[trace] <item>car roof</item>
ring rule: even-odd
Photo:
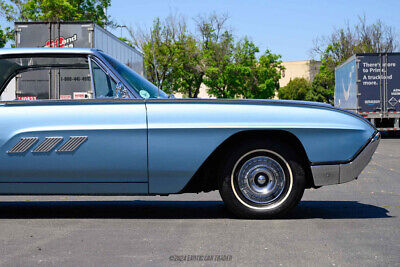
[[[98,51],[97,49],[81,48],[4,48],[0,49],[0,56],[11,55],[27,55],[36,54],[34,55],[41,54],[53,54],[80,55],[84,54],[85,55],[94,54]]]

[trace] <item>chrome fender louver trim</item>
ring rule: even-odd
[[[57,145],[63,140],[63,137],[46,137],[44,141],[31,152],[36,153],[47,153],[49,152]]]
[[[69,140],[58,149],[57,148],[56,152],[72,152],[76,150],[79,147],[86,141],[88,137],[86,136],[71,136]]]
[[[38,141],[38,137],[23,137],[25,138],[21,138],[21,140],[12,148],[8,151],[7,152],[7,153],[12,154],[20,153],[24,153]]]

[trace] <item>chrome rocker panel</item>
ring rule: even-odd
[[[353,180],[357,178],[362,171],[368,164],[371,160],[372,156],[377,148],[381,138],[380,133],[377,133],[369,142],[368,144],[354,160],[350,162],[345,164],[327,165],[323,165],[311,166],[311,169],[315,186],[320,186],[338,184],[345,183]]]

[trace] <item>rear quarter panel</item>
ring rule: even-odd
[[[295,135],[303,145],[310,162],[326,163],[350,160],[374,133],[374,129],[364,121],[351,115],[335,110],[322,107],[302,105],[268,104],[248,104],[172,101],[150,101],[146,103],[148,118],[149,193],[175,193],[181,191],[208,156],[225,140],[236,133],[248,130],[285,130]]]

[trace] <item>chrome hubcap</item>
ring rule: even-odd
[[[267,179],[265,176],[265,175],[260,174],[257,178],[257,182],[258,184],[263,185],[266,183]]]
[[[262,204],[267,204],[272,202],[278,198],[281,195],[285,188],[286,179],[284,170],[277,161],[267,156],[257,156],[246,161],[238,172],[237,179],[238,186],[243,196],[252,202]]]

